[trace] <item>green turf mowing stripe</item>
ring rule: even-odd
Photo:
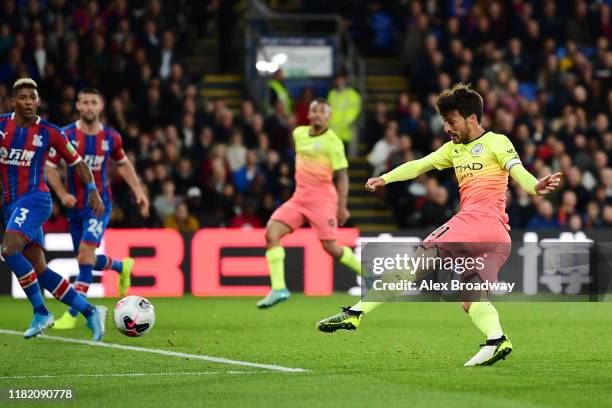
[[[70,343],[118,349],[131,351],[151,353],[175,357],[184,358],[196,359],[225,364],[253,367],[276,371],[287,372],[303,372],[307,369],[286,367],[282,366],[256,363],[228,359],[217,357],[174,352],[161,349],[151,349],[147,348],[130,346],[119,344],[99,342],[55,336],[42,335],[38,337],[44,339]],[[0,329],[0,334],[23,336],[23,333],[11,330]]]
[[[43,379],[66,378],[83,378],[94,377],[92,378],[101,377],[105,378],[108,377],[138,377],[161,376],[195,376],[206,375],[227,374],[231,375],[242,374],[257,374],[268,373],[263,371],[207,371],[203,372],[178,372],[156,373],[115,373],[93,374],[76,374],[54,375],[34,375],[30,376],[26,375],[12,376],[0,376],[0,380],[15,379]]]

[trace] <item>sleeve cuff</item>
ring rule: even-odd
[[[46,165],[52,168],[57,168],[58,166],[54,163],[48,160],[46,161]]]
[[[73,167],[74,166],[82,161],[82,158],[80,157],[78,157],[75,161],[67,165],[70,167]]]
[[[389,177],[388,173],[386,174],[384,174],[380,176],[379,177],[385,181],[385,184],[390,184],[388,183],[392,182],[391,177]]]
[[[117,161],[118,164],[122,164],[128,162],[129,160],[127,156],[124,156],[122,159],[118,160]]]

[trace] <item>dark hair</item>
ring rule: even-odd
[[[480,123],[483,115],[483,101],[481,96],[476,91],[472,90],[469,84],[457,83],[450,88],[443,91],[438,95],[436,102],[436,108],[439,114],[444,116],[456,110],[464,118],[466,118],[473,114],[476,115],[478,123]]]
[[[12,90],[13,95],[15,95],[19,90],[24,89],[31,89],[38,90],[37,85],[35,81],[30,78],[19,78],[14,84]]]
[[[86,87],[79,91],[77,95],[77,99],[80,99],[80,96],[84,94],[93,94],[97,95],[100,99],[103,99],[103,95],[102,94],[98,89],[90,87]]]

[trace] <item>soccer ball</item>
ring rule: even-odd
[[[119,301],[115,306],[114,313],[114,319],[115,325],[120,332],[129,337],[139,337],[149,332],[153,327],[155,323],[155,312],[154,307],[150,301],[145,298],[138,296],[127,296]]]

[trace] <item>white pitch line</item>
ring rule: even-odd
[[[26,375],[16,376],[0,376],[0,380],[15,379],[43,379],[66,378],[70,378],[91,377],[95,378],[100,377],[104,378],[107,377],[138,377],[161,376],[194,376],[207,375],[228,374],[232,375],[241,374],[262,374],[267,372],[251,371],[228,371],[222,372],[207,371],[205,372],[179,372],[157,373],[118,373],[96,374],[70,374],[48,375],[34,375],[30,376]]]
[[[276,371],[287,372],[305,372],[309,370],[298,368],[294,368],[275,365],[263,364],[203,355],[190,354],[170,351],[161,349],[152,349],[140,347],[130,346],[120,344],[100,342],[95,342],[87,340],[67,338],[56,336],[42,335],[37,338],[63,342],[109,348],[148,353],[157,354],[175,357],[184,358],[196,359],[225,364],[253,367]],[[0,334],[23,336],[23,333],[12,330],[0,329]]]

